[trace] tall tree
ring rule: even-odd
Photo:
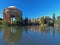
[[[16,16],[16,22],[17,24],[21,24],[22,20],[22,17],[18,16],[17,18]]]
[[[27,24],[28,26],[28,18],[25,18],[24,22],[26,26]]]
[[[54,24],[55,22],[55,14],[54,12],[52,18]]]
[[[60,16],[58,16],[57,18],[57,22],[60,26]]]
[[[41,24],[44,24],[45,22],[44,23],[45,19],[44,21],[44,17],[45,16],[41,17]]]

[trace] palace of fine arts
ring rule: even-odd
[[[0,25],[11,25],[24,26],[34,26],[39,25],[37,26],[45,25],[50,26],[54,26],[55,23],[57,23],[55,19],[55,13],[53,13],[52,18],[48,16],[43,16],[40,18],[35,18],[29,19],[28,17],[24,19],[22,15],[23,15],[22,10],[20,10],[16,7],[14,6],[10,6],[6,8],[3,10],[3,20],[0,21]]]
[[[0,0],[0,45],[60,45],[60,0]]]

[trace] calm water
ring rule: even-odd
[[[60,27],[50,27],[46,28],[38,26],[31,26],[25,27],[27,26],[23,27],[19,27],[15,26],[17,27],[0,27],[0,45],[60,45]]]

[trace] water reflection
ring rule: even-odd
[[[0,27],[0,34],[2,33],[3,33],[3,36],[1,38],[1,34],[0,36],[1,40],[3,38],[2,42],[4,42],[4,45],[43,45],[47,45],[48,42],[50,45],[55,45],[55,43],[58,44],[60,40],[60,27],[51,27],[37,26],[24,26],[20,27],[22,26],[18,27],[19,26],[12,27],[8,27],[4,26],[6,27]],[[43,43],[44,43],[45,44],[43,44]],[[2,43],[2,45],[3,45],[3,44]]]
[[[28,42],[29,43],[31,40],[32,39],[33,42],[32,42],[32,44],[28,44],[28,45],[32,45],[33,44],[33,45],[47,45],[47,41],[49,44],[48,44],[49,45],[51,42],[53,43],[53,45],[55,44],[53,42],[55,41],[56,38],[55,38],[56,36],[55,34],[58,34],[55,32],[56,30],[55,27],[44,27],[44,26],[41,27],[41,26],[27,26],[27,27],[24,27],[24,30],[26,30],[27,33],[29,35],[26,37],[27,39],[31,38]],[[24,43],[25,45],[27,45],[27,44]],[[36,40],[36,41],[33,40]],[[32,36],[30,37],[30,36]],[[33,38],[33,39],[32,38]],[[49,40],[49,41],[48,41]],[[27,41],[26,41],[27,42]],[[36,41],[37,41],[37,42]],[[53,42],[52,41],[53,41]],[[44,43],[44,44],[43,43]]]
[[[14,28],[10,27],[5,27],[4,30],[4,40],[8,42],[9,45],[12,45],[19,40],[22,36],[22,28],[18,27],[12,27]]]
[[[24,27],[24,30],[27,30],[25,31],[30,30],[36,32],[36,31],[44,33],[47,33],[49,30],[54,31],[54,27],[47,27],[49,28],[42,26],[28,26]]]
[[[56,29],[58,29],[58,33],[60,34],[60,26]]]
[[[27,34],[28,31],[38,32],[42,34],[47,34],[51,33],[52,37],[53,36],[55,35],[55,31],[57,31],[56,27],[50,27],[38,26],[27,26],[23,27],[24,29],[22,30],[25,30]]]

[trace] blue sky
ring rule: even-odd
[[[24,19],[25,17],[32,18],[36,18],[44,16],[50,16],[50,18],[53,14],[53,13],[57,14],[55,15],[56,17],[60,15],[60,0],[0,0],[0,16],[2,19],[3,15],[3,9],[8,7],[9,6],[15,6],[22,11]]]

